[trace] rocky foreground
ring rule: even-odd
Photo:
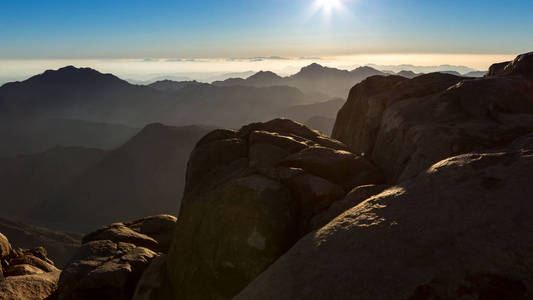
[[[57,287],[58,279],[60,275],[60,271],[48,257],[46,250],[42,247],[31,249],[13,248],[6,236],[0,233],[0,299],[5,300],[12,300],[19,299],[23,300],[38,299],[47,299]]]
[[[337,118],[332,139],[293,121],[281,119],[247,125],[238,130],[215,130],[201,139],[190,156],[179,219],[166,215],[150,217],[131,222],[113,224],[85,236],[79,249],[61,273],[54,268],[44,269],[27,257],[37,257],[53,267],[40,250],[13,250],[6,239],[1,239],[3,280],[0,284],[0,299],[196,299],[522,299],[533,299],[533,99],[533,53],[518,56],[514,61],[493,65],[485,77],[473,79],[438,73],[408,79],[395,76],[373,76],[355,86]]]

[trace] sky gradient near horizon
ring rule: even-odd
[[[467,55],[484,54],[488,61],[473,66],[479,68],[487,65],[490,57],[508,57],[533,50],[533,40],[529,33],[533,25],[533,0],[502,1],[486,0],[459,1],[455,0],[420,1],[414,0],[223,0],[170,1],[108,0],[51,0],[47,1],[25,0],[2,1],[0,12],[0,66],[20,61],[58,61],[113,60],[137,59],[145,61],[163,59],[167,61],[184,62],[193,59],[255,60],[310,59],[345,57],[378,56],[390,58],[416,54],[464,57],[457,64],[468,62]],[[450,63],[445,60],[427,62],[435,64]],[[322,1],[334,1],[321,7],[317,3]],[[384,63],[378,60],[365,63]]]
[[[344,9],[334,10],[328,15],[325,11],[313,11],[314,0],[214,0],[178,1],[95,0],[91,1],[65,0],[33,1],[29,0],[3,1],[0,13],[0,59],[39,58],[146,58],[150,57],[203,58],[272,56],[322,56],[387,53],[475,53],[506,54],[524,52],[533,48],[533,40],[528,32],[533,28],[533,0],[504,1],[484,0],[459,1],[455,0],[424,1],[408,0],[332,0],[343,2]]]

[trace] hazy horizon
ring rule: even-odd
[[[496,1],[439,1],[423,2],[412,0],[401,1],[379,0],[307,0],[227,1],[203,0],[192,3],[188,1],[45,1],[29,1],[5,2],[0,13],[0,37],[3,42],[0,52],[0,82],[21,80],[44,71],[68,65],[89,67],[127,79],[144,80],[151,76],[185,74],[188,79],[209,80],[209,74],[269,70],[284,75],[296,73],[298,69],[313,62],[327,66],[345,69],[371,64],[384,65],[410,64],[420,66],[455,65],[484,71],[493,63],[510,59],[533,48],[533,41],[524,33],[533,27],[533,4],[529,1],[515,1],[508,3]]]
[[[57,69],[65,66],[86,67],[92,68],[104,73],[111,73],[123,79],[134,82],[151,81],[157,78],[165,78],[177,80],[195,80],[207,82],[233,77],[248,77],[250,72],[271,71],[283,76],[287,76],[296,73],[303,67],[313,63],[317,63],[324,66],[348,70],[363,66],[371,66],[377,69],[394,71],[407,70],[419,73],[426,69],[433,71],[456,71],[463,74],[469,71],[486,71],[490,65],[496,62],[512,60],[516,55],[512,54],[390,54],[365,55],[361,55],[329,57],[290,57],[268,56],[245,58],[230,58],[208,59],[204,58],[188,59],[162,58],[126,59],[58,59],[36,60],[0,60],[0,84],[12,81],[20,81],[50,69]],[[440,66],[451,66],[448,68],[437,68]]]

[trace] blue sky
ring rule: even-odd
[[[11,1],[1,0],[0,5],[0,59],[78,59],[159,58],[204,58],[274,56],[294,57],[394,53],[460,53],[515,54],[533,50],[533,1],[479,1],[351,0],[341,0],[343,9],[335,9],[329,14],[321,10],[313,12],[311,8],[316,0],[264,0],[126,1],[100,0],[84,1],[69,0]]]

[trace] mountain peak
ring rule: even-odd
[[[309,65],[302,68],[301,71],[307,70],[311,71],[312,70],[321,70],[327,68],[317,63],[313,63]]]
[[[281,79],[281,77],[275,73],[270,71],[260,71],[247,78],[247,80],[259,80],[257,79],[266,80],[270,80],[274,79],[276,80]]]
[[[33,84],[70,84],[77,83],[89,85],[91,84],[118,85],[127,85],[128,83],[111,74],[105,74],[90,68],[78,68],[70,65],[54,70],[47,70],[43,73],[32,77],[22,82],[22,83]]]

